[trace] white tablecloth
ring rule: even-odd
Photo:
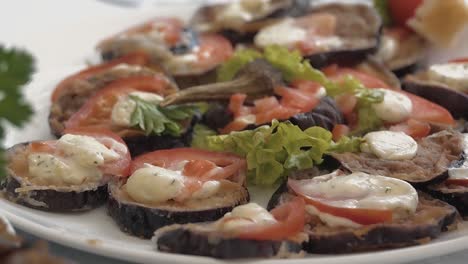
[[[130,17],[135,18],[135,22],[143,21],[158,9],[177,10],[177,4],[184,2],[195,2],[185,0],[173,1],[151,1],[140,0],[139,7],[122,7],[131,0],[121,0],[122,6],[110,5],[104,2],[111,0],[104,0],[100,1],[92,0],[3,0],[0,4],[0,44],[13,45],[26,48],[33,53],[37,60],[37,72],[35,78],[43,78],[52,72],[65,67],[70,67],[83,65],[85,57],[91,54],[95,44],[101,38],[126,27],[127,23],[120,21],[118,17]],[[55,254],[67,257],[79,263],[93,264],[94,263],[105,264],[110,263],[119,264],[128,263],[89,254],[51,243],[51,250]],[[468,251],[415,262],[419,264],[431,264],[435,263],[458,264],[467,263],[468,257]],[[441,58],[450,58],[459,55],[468,55],[468,48],[467,41],[462,41],[458,47],[440,52],[431,60],[437,60]],[[22,233],[32,239],[33,236]],[[468,40],[468,36],[464,39]]]

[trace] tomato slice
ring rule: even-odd
[[[337,124],[333,127],[332,132],[333,140],[336,141],[338,141],[341,137],[346,136],[349,132],[350,130],[348,126],[343,124]]]
[[[244,129],[250,124],[261,125],[268,123],[275,119],[280,120],[285,120],[297,114],[311,111],[319,104],[320,100],[318,93],[321,87],[319,84],[308,81],[296,81],[293,88],[287,87],[275,87],[274,92],[282,98],[278,101],[275,95],[258,99],[254,101],[254,106],[245,106],[244,102],[247,96],[244,94],[235,94],[231,96],[228,108],[234,116],[234,120],[219,131],[223,134]],[[252,115],[256,119],[250,118]]]
[[[175,170],[180,170],[188,174],[185,176],[201,176],[208,175],[205,173],[215,168],[214,165],[219,168],[216,173],[210,175],[209,179],[214,180],[232,178],[237,178],[239,183],[243,183],[244,177],[243,177],[246,167],[246,161],[242,158],[234,154],[209,151],[190,148],[178,148],[174,149],[160,150],[144,154],[135,158],[132,163],[131,168],[131,173],[144,166],[144,163]]]
[[[392,20],[396,25],[406,27],[406,23],[410,18],[414,16],[416,10],[421,4],[423,0],[390,0],[392,1],[387,1]]]
[[[354,110],[356,106],[358,101],[356,96],[349,94],[342,94],[335,97],[335,102],[336,100],[337,105],[340,110],[345,116],[351,114]]]
[[[180,19],[176,18],[166,17],[156,18],[138,25],[132,27],[103,40],[98,44],[98,48],[106,45],[117,37],[123,35],[132,35],[140,33],[146,33],[155,30],[159,31],[164,37],[165,42],[170,45],[173,45],[180,41],[181,34],[183,27],[183,23]]]
[[[92,76],[103,72],[119,64],[125,63],[132,65],[147,65],[150,61],[149,55],[139,52],[135,52],[108,62],[93,66],[87,68],[66,78],[59,83],[56,87],[52,94],[51,98],[52,102],[56,101],[68,87],[71,83],[77,80],[82,80]]]
[[[56,141],[34,141],[29,144],[29,150],[34,153],[39,153],[39,152],[43,153],[47,153],[51,154],[55,152],[56,150]]]
[[[451,60],[448,62],[457,63],[466,63],[468,62],[468,58],[464,57],[465,58],[459,58]]]
[[[468,187],[468,179],[447,179],[445,182],[446,184],[451,185],[455,185]]]
[[[300,180],[296,180],[288,179],[288,185],[292,190],[295,193],[300,197],[304,198],[305,202],[306,203],[313,206],[321,212],[326,213],[331,215],[348,219],[356,223],[364,225],[368,225],[381,223],[391,221],[393,214],[391,210],[368,209],[356,208],[335,207],[335,206],[328,205],[326,200],[322,198],[318,197],[313,197],[309,195],[302,192],[302,188],[303,184]]]
[[[229,59],[232,55],[234,51],[231,43],[224,37],[220,35],[216,34],[203,34],[199,36],[199,46],[195,50],[195,54],[198,58],[197,63],[197,68],[205,70],[209,70],[222,63]]]
[[[207,160],[189,160],[185,165],[182,172],[183,175],[191,177],[196,177],[201,178],[205,175],[217,168],[217,166],[214,162]]]
[[[94,137],[98,141],[110,149],[116,152],[120,155],[120,159],[107,163],[100,167],[103,173],[115,176],[125,177],[129,176],[131,162],[131,158],[130,153],[127,146],[120,136],[114,133],[109,130],[101,128],[88,128],[82,127],[78,128],[65,129],[64,134],[68,134],[83,135]],[[117,145],[116,142],[121,144]]]
[[[334,81],[341,81],[344,77],[348,75],[353,77],[360,81],[365,87],[370,88],[384,88],[393,89],[392,87],[383,81],[376,77],[362,72],[351,68],[341,67],[336,66],[338,65],[332,65],[322,69],[323,73],[330,79]]]
[[[84,126],[97,126],[110,128],[110,116],[112,112],[112,108],[120,97],[134,91],[141,91],[152,92],[160,94],[165,94],[170,85],[164,76],[156,75],[154,76],[147,76],[143,77],[139,76],[125,78],[114,81],[99,91],[91,98],[74,114],[70,118],[65,124],[65,128],[72,128]]]
[[[441,106],[436,104],[416,95],[403,91],[397,91],[404,94],[409,97],[413,105],[413,109],[411,114],[411,118],[420,121],[431,123],[447,125],[454,125],[455,121],[449,111]]]
[[[425,99],[413,94],[403,91],[397,90],[395,91],[407,95],[412,102],[413,108],[410,118],[424,122],[448,125],[454,125],[455,121],[449,111],[442,107]],[[336,66],[329,66],[322,71],[331,79],[337,81],[341,80],[345,75],[350,75],[360,80],[367,88],[381,88],[392,89],[391,87],[377,78],[350,68],[340,68]],[[347,107],[343,107],[347,109]]]
[[[265,226],[254,226],[250,227],[248,226],[237,236],[242,239],[263,240],[284,240],[294,236],[303,230],[305,223],[305,204],[302,198],[297,197],[286,203],[282,204],[271,211],[271,213],[277,221],[276,223]]]
[[[405,122],[395,125],[389,127],[389,131],[403,132],[408,135],[416,139],[425,137],[425,136],[429,135],[431,129],[430,125],[426,122],[419,121],[411,118]]]

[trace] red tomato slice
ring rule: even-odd
[[[181,169],[190,174],[186,176],[202,175],[199,172],[204,171],[214,164],[221,169],[209,179],[213,179],[211,180],[225,179],[233,177],[238,178],[237,176],[244,174],[246,167],[246,161],[237,155],[227,153],[217,152],[188,148],[178,148],[174,149],[160,150],[141,155],[134,159],[131,166],[131,173],[144,166],[145,163],[163,167],[169,169]],[[243,177],[239,177],[239,182],[243,182]],[[187,163],[189,167],[185,170]],[[180,168],[182,163],[184,168]],[[209,161],[210,165],[206,165]]]
[[[313,81],[305,80],[296,80],[291,83],[291,86],[296,88],[302,91],[313,94],[317,94],[317,93],[322,86],[321,84]]]
[[[447,179],[445,182],[446,184],[451,185],[455,185],[468,187],[468,179]]]
[[[157,30],[164,34],[164,39],[169,45],[173,45],[177,43],[180,39],[181,32],[183,28],[183,23],[180,19],[176,18],[157,18],[132,27],[124,31],[118,33],[110,37],[103,40],[98,44],[98,48],[103,46],[110,42],[115,38],[121,35],[132,35],[140,33],[145,33],[153,30]]]
[[[242,239],[263,240],[284,240],[294,236],[303,230],[305,222],[305,208],[304,199],[296,197],[292,200],[277,207],[271,211],[271,213],[277,221],[277,223],[265,226],[257,226],[247,227],[237,236]]]
[[[321,86],[314,82],[306,81],[296,81],[295,84],[296,88],[282,87],[278,87],[274,89],[275,93],[281,97],[280,101],[274,96],[265,97],[254,101],[254,106],[245,106],[244,102],[246,98],[246,94],[235,94],[231,96],[228,108],[234,116],[234,120],[220,130],[221,133],[226,134],[230,132],[244,129],[250,124],[260,125],[270,123],[273,119],[281,120],[285,120],[299,113],[303,113],[311,111],[319,104],[320,100],[317,95]],[[245,116],[255,114],[255,121],[247,120]]]
[[[345,76],[349,75],[359,80],[365,87],[370,88],[385,88],[392,89],[392,87],[376,77],[359,71],[354,69],[349,68],[339,67],[335,65],[331,65],[323,69],[322,70],[325,75],[330,79],[334,81],[338,81],[342,80]]]
[[[342,137],[347,135],[348,134],[350,130],[349,127],[343,124],[337,124],[333,127],[332,132],[333,139],[335,142],[337,141]]]
[[[267,112],[258,112],[257,111],[255,124],[258,125],[266,124],[271,122],[271,121],[275,119],[280,120],[285,120],[301,112],[300,110],[293,108],[281,105]]]
[[[195,54],[198,58],[197,65],[199,69],[209,70],[222,63],[229,59],[233,53],[233,49],[232,45],[229,40],[220,35],[214,34],[204,34],[199,36],[199,46],[196,50]]]
[[[228,107],[229,111],[236,117],[247,115],[251,113],[251,109],[248,107],[244,106],[245,99],[247,98],[247,94],[242,94],[238,93],[231,96],[230,101]]]
[[[133,91],[141,91],[152,92],[160,94],[164,94],[166,90],[170,87],[169,83],[165,77],[156,75],[157,76],[147,76],[143,77],[139,76],[126,78],[117,80],[111,83],[99,91],[91,98],[74,114],[70,118],[65,124],[66,128],[72,128],[84,126],[94,126],[109,127],[110,117],[113,107],[119,98]]]
[[[218,167],[214,162],[207,160],[189,160],[185,165],[182,172],[183,175],[191,177],[196,177],[201,178],[205,175],[212,171],[214,169]]]
[[[48,153],[50,154],[55,152],[56,150],[56,141],[34,141],[29,144],[29,150],[34,153],[38,153],[39,152],[44,153]]]
[[[393,214],[391,210],[368,209],[354,208],[337,207],[329,205],[325,202],[328,202],[322,198],[318,197],[313,197],[308,194],[302,193],[302,188],[303,184],[301,180],[296,180],[288,179],[288,186],[300,197],[304,198],[305,202],[313,206],[323,213],[327,213],[331,215],[348,219],[356,223],[364,225],[368,225],[381,223],[391,221]]]
[[[448,125],[454,125],[455,121],[449,111],[441,106],[436,104],[416,95],[407,92],[401,91],[397,91],[404,94],[409,97],[413,105],[413,109],[411,114],[411,118],[421,121],[431,123],[441,124]]]
[[[320,100],[316,95],[316,93],[310,93],[297,89],[290,88],[284,87],[275,87],[275,93],[281,96],[281,105],[285,107],[290,108],[296,109],[303,113],[308,112],[315,108],[318,104]]]
[[[70,76],[61,81],[56,87],[52,94],[51,100],[54,102],[60,97],[64,90],[66,90],[71,83],[77,80],[82,80],[92,76],[103,72],[119,64],[124,63],[132,65],[147,65],[150,61],[149,55],[139,52],[135,52],[137,53],[132,53],[105,63],[89,67]]]
[[[272,109],[280,106],[280,104],[277,98],[273,96],[268,96],[270,97],[265,97],[254,101],[254,104],[256,111],[260,113],[268,111]]]
[[[345,116],[350,114],[354,111],[355,107],[356,106],[358,101],[356,96],[349,94],[341,94],[343,95],[338,95],[335,99],[336,102],[338,107],[340,110]]]
[[[431,128],[429,124],[425,122],[419,121],[414,119],[410,119],[405,122],[395,125],[389,127],[389,131],[403,132],[408,135],[416,139],[418,138],[422,138],[428,135],[429,135]]]
[[[411,118],[424,122],[441,124],[452,125],[456,123],[449,111],[442,107],[425,99],[410,93],[398,90],[398,92],[405,94],[412,101],[413,107]],[[341,80],[345,75],[350,75],[360,80],[367,88],[381,88],[392,89],[392,88],[377,78],[353,69],[345,68],[339,68],[336,66],[332,66],[324,69],[324,73],[331,79],[337,81]]]
[[[468,62],[468,58],[458,58],[456,59],[451,60],[448,62],[457,63],[466,63]]]
[[[416,10],[422,2],[424,0],[389,0],[391,1],[387,1],[392,20],[396,25],[401,26],[405,26],[406,28],[406,23],[410,18],[414,16]]]

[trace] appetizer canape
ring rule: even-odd
[[[269,212],[257,204],[253,203],[238,206],[215,222],[196,224],[172,225],[158,229],[152,239],[159,251],[182,254],[206,256],[224,259],[257,258],[284,258],[299,257],[304,255],[301,244],[307,237],[302,232],[305,220],[304,201],[299,198],[283,204]]]
[[[99,129],[80,128],[66,131],[64,135],[58,140],[38,141],[17,144],[7,150],[7,175],[2,184],[6,199],[33,208],[48,211],[80,211],[89,210],[103,204],[107,199],[107,184],[112,177],[128,177],[130,162],[130,154],[127,147],[120,137],[109,131]]]
[[[167,225],[211,221],[217,220],[236,206],[249,202],[249,195],[245,185],[246,163],[244,159],[232,154],[213,152],[188,148],[178,148],[180,149],[161,150],[145,154],[135,158],[132,163],[130,177],[109,183],[109,195],[108,212],[123,231],[139,237],[150,238],[156,229]]]
[[[150,57],[152,62],[162,65],[173,76],[180,87],[185,87],[207,82],[212,81],[214,69],[226,60],[232,55],[233,48],[230,42],[222,36],[217,34],[203,33],[200,34],[185,26],[182,21],[176,18],[157,18],[136,26],[115,35],[100,42],[97,48],[102,55],[103,60],[108,60],[118,58],[134,52],[142,52]]]

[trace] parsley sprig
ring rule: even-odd
[[[130,96],[128,97],[136,103],[135,109],[131,116],[130,125],[133,127],[138,127],[144,131],[148,135],[152,134],[156,135],[167,134],[173,136],[179,136],[185,131],[181,123],[181,122],[190,118],[197,112],[197,107],[193,105],[178,105],[163,107],[153,103],[144,100],[136,96]]]
[[[4,124],[9,123],[18,127],[22,126],[29,118],[33,112],[32,108],[24,99],[20,90],[20,88],[29,82],[34,71],[34,60],[32,56],[25,51],[12,48],[6,48],[0,45],[0,181],[2,179],[6,176],[5,166],[6,164],[4,149],[1,147],[4,136]]]

